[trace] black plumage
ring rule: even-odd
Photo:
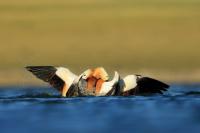
[[[170,86],[162,82],[152,78],[146,77],[140,77],[142,78],[138,78],[137,81],[137,86],[135,90],[137,95],[137,93],[158,93],[163,94],[163,91],[167,91],[167,87],[168,89],[169,87]]]
[[[61,78],[56,75],[56,73],[57,69],[53,66],[27,66],[26,69],[32,73],[38,78],[46,82],[47,82],[55,88],[60,91],[62,90],[65,83]]]
[[[167,91],[167,90],[169,87],[170,86],[162,82],[152,78],[146,77],[138,77],[137,82],[136,80],[137,84],[137,85],[132,92],[132,94],[138,95],[139,94],[150,94],[154,93],[163,94],[163,91]]]

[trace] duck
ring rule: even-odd
[[[98,67],[94,69],[88,69],[78,76],[72,72],[67,68],[63,67],[47,66],[27,66],[26,69],[38,78],[50,84],[51,86],[59,91],[62,97],[67,97],[86,96],[94,96],[96,95],[96,91],[100,88],[96,88],[96,84],[98,84],[97,86],[102,86],[100,85],[109,79],[109,78],[108,74],[103,67]]]
[[[67,93],[69,89],[72,85],[73,84],[75,83],[76,79],[78,79],[78,76],[70,71],[69,69],[64,67],[46,66],[27,66],[25,68],[38,78],[44,81],[45,82],[49,83],[51,86],[59,91],[62,97],[67,97]]]
[[[91,77],[96,78],[96,83],[92,84],[95,89],[95,90],[93,93],[94,96],[125,96],[142,95],[159,94],[163,94],[170,86],[163,82],[153,78],[147,77],[140,75],[137,74],[133,75],[127,75],[126,77],[122,78],[121,77],[117,71],[116,70],[112,80],[107,79],[105,80],[101,79],[104,77],[108,77],[107,74],[107,73],[104,68],[100,68],[102,69],[97,69],[96,70],[98,70],[98,74],[97,75],[95,74],[95,68],[93,71],[87,71],[90,73],[86,74]],[[90,80],[87,79],[90,78],[86,76],[79,78],[83,81],[85,80],[86,83],[84,84],[89,84]]]
[[[72,72],[67,68],[63,67],[47,66],[27,66],[25,68],[38,78],[46,82],[47,82],[53,87],[59,91],[62,97],[66,97],[89,96],[129,96],[136,95],[153,94],[157,93],[162,94],[170,87],[169,85],[163,82],[153,78],[143,76],[138,74],[128,75],[126,77],[122,78],[121,77],[117,71],[116,70],[112,80],[110,80],[109,76],[105,69],[103,67],[91,68],[86,70],[78,76]]]
[[[118,85],[118,92],[117,94],[121,96],[139,95],[159,94],[163,94],[163,92],[167,91],[167,90],[170,86],[167,84],[163,82],[156,79],[140,75],[136,74],[134,75],[128,75],[122,79],[119,80]]]

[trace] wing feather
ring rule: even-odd
[[[44,82],[48,82],[49,84],[55,88],[60,91],[62,90],[65,83],[64,80],[62,80],[57,74],[56,76],[57,68],[53,66],[27,66],[26,69],[32,73],[38,78],[44,81]]]
[[[138,94],[145,93],[158,93],[163,94],[163,91],[167,91],[167,90],[169,87],[170,86],[162,82],[152,78],[146,77],[142,77],[138,79],[137,82],[137,87],[135,88],[135,92],[136,94],[140,93]]]

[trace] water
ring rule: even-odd
[[[123,97],[92,97],[70,98],[60,98],[57,92],[51,88],[29,87],[1,87],[0,92],[0,133],[8,133],[12,132],[19,133],[31,133],[46,132],[50,133],[57,132],[65,133],[70,132],[92,132],[96,133],[109,132],[148,132],[152,133],[157,132],[165,133],[174,132],[189,133],[187,132],[196,133],[200,133],[200,84],[184,85],[178,84],[174,84],[166,94],[162,95],[141,96]]]

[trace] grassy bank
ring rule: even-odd
[[[84,70],[84,68],[96,66],[104,66],[110,70],[114,69],[126,71],[139,71],[142,69],[152,72],[170,72],[175,73],[186,72],[191,73],[199,70],[200,66],[200,0],[118,0],[78,0],[74,1],[58,0],[51,1],[47,0],[1,0],[0,5],[0,70],[4,73],[8,71],[14,71],[20,69],[27,65],[58,65],[66,66],[77,72]]]

